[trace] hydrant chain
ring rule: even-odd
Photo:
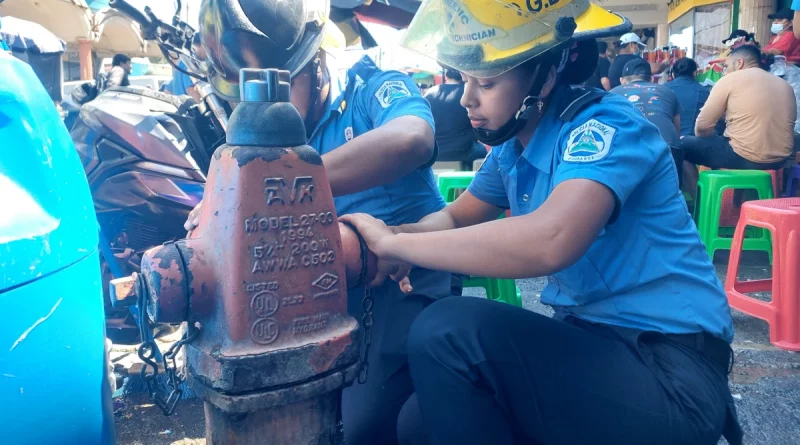
[[[369,368],[368,355],[371,344],[371,336],[373,321],[373,300],[368,284],[364,282],[368,272],[368,266],[369,250],[364,239],[355,226],[345,221],[341,221],[340,223],[350,228],[358,239],[359,243],[361,258],[361,267],[356,286],[364,286],[364,295],[362,299],[362,325],[364,329],[363,341],[359,359],[360,365],[358,380],[359,384],[364,384],[367,378]]]

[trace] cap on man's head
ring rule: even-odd
[[[652,75],[650,64],[646,61],[640,58],[637,58],[630,61],[625,64],[622,73],[622,77],[636,76],[640,76],[645,78],[649,80]]]
[[[771,20],[793,20],[794,13],[791,9],[787,8],[783,8],[774,14],[771,14],[767,17]]]
[[[619,41],[622,46],[627,45],[631,43],[635,43],[643,47],[647,46],[641,41],[639,36],[635,33],[631,32],[632,33],[627,33],[621,36]]]
[[[742,37],[748,38],[749,34],[746,30],[738,29],[731,32],[730,36],[722,41],[723,44],[727,43],[732,40]]]

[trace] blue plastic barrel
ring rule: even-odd
[[[0,53],[0,207],[0,305],[3,309],[0,329],[0,442],[18,444],[110,444],[115,440],[104,336],[105,332],[96,218],[89,188],[79,157],[52,101],[30,67],[9,54]]]

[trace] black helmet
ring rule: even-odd
[[[325,36],[325,28],[329,12],[329,0],[202,0],[199,16],[201,42],[208,52],[209,68],[209,82],[220,97],[230,101],[239,101],[239,69],[244,68],[272,68],[290,71],[293,77],[311,61],[319,49]]]

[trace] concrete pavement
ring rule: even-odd
[[[800,354],[779,350],[770,345],[767,323],[741,313],[735,310],[733,314],[736,332],[733,346],[735,353],[735,363],[731,378],[731,389],[735,397],[740,420],[745,432],[745,445],[800,445]],[[146,396],[126,398],[117,418],[119,445],[205,445],[202,405],[198,400],[181,401],[177,412],[170,418],[165,417],[147,401]],[[546,279],[518,280],[525,308],[550,316],[553,310],[539,302],[539,294],[546,284]],[[748,261],[741,271],[742,279],[756,279],[768,277],[770,268],[764,261]],[[484,296],[483,291],[478,289],[467,289],[464,293],[469,296]],[[723,282],[726,266],[720,264],[717,271]],[[727,443],[721,439],[720,444]]]

